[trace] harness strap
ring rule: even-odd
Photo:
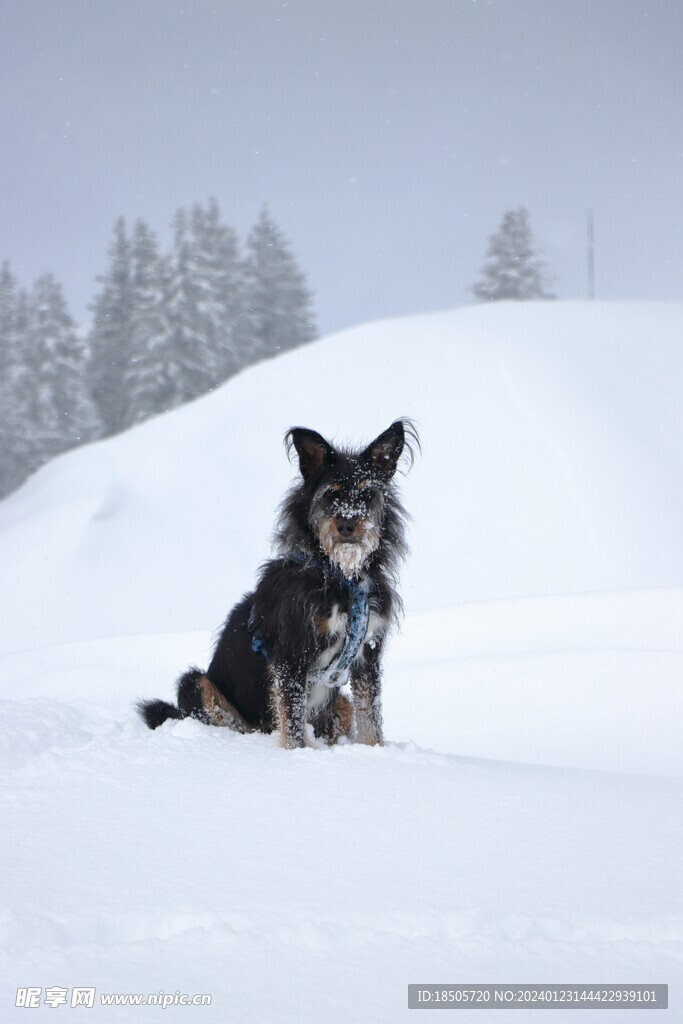
[[[369,595],[372,581],[367,577],[361,580],[349,579],[337,568],[319,559],[311,560],[302,552],[288,552],[285,557],[300,564],[306,564],[310,562],[336,581],[342,584],[349,594],[350,599],[345,640],[341,650],[326,667],[316,674],[313,681],[319,685],[333,686],[342,681],[365,640],[369,623]],[[252,604],[247,628],[251,634],[251,647],[253,652],[260,654],[270,663],[271,657],[257,626],[255,604]]]
[[[345,640],[341,651],[333,657],[329,664],[314,674],[310,679],[314,684],[331,687],[345,683],[348,671],[365,640],[369,622],[369,602],[370,580],[366,578],[360,581],[345,579],[345,586],[349,593],[350,599]]]

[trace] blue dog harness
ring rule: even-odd
[[[312,564],[321,569],[326,575],[342,585],[349,595],[349,605],[346,634],[343,647],[330,663],[314,675],[312,680],[315,684],[329,686],[342,685],[349,669],[365,641],[369,623],[369,595],[371,588],[371,580],[367,577],[360,580],[347,578],[340,570],[330,564],[319,559],[312,561],[301,552],[290,552],[284,557],[301,564]],[[251,610],[247,628],[251,634],[251,647],[253,652],[262,655],[268,663],[271,659],[270,654],[257,628],[254,603]]]

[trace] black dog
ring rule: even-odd
[[[242,732],[280,730],[283,747],[304,747],[306,724],[312,726],[314,736],[331,743],[346,735],[366,744],[382,743],[380,662],[386,632],[401,610],[396,588],[398,564],[406,552],[404,537],[405,514],[392,481],[403,452],[411,459],[420,439],[409,420],[398,420],[360,453],[335,448],[316,432],[298,427],[289,431],[284,441],[297,452],[302,479],[290,490],[281,507],[275,537],[279,555],[263,565],[255,592],[247,594],[228,616],[206,673],[192,667],[177,683],[177,707],[160,700],[143,701],[137,707],[151,729],[169,718],[193,717]],[[340,689],[349,680],[352,702]]]

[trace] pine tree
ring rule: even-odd
[[[133,317],[133,301],[130,258],[130,244],[126,234],[125,220],[121,216],[114,226],[114,236],[109,248],[109,265],[105,274],[97,278],[102,287],[92,306],[93,324],[89,337],[90,359],[88,371],[91,391],[97,407],[105,437],[118,432],[126,427],[127,399],[125,388],[125,374],[131,358],[130,346]]]
[[[25,288],[19,288],[16,295],[16,301],[14,323],[14,334],[15,338],[14,355],[10,364],[10,377],[18,426],[16,435],[17,439],[17,448],[22,469],[21,476],[22,481],[35,467],[35,447],[33,436],[35,431],[28,412],[34,387],[30,372],[29,343],[30,297]]]
[[[241,366],[242,331],[244,326],[243,291],[243,271],[237,237],[234,231],[222,223],[217,200],[210,198],[205,209],[201,204],[194,204],[191,213],[192,265],[196,283],[200,330],[205,340],[206,348],[206,368],[211,387],[218,385],[236,372]]]
[[[490,239],[481,279],[469,289],[481,301],[550,299],[555,297],[548,290],[553,277],[547,271],[545,262],[535,247],[528,212],[524,207],[505,212],[498,230]]]
[[[284,237],[270,216],[268,207],[264,204],[258,220],[248,237],[245,265],[246,344],[243,358],[246,363],[265,356],[272,356],[311,340],[316,336],[312,306],[312,296]]]
[[[20,337],[18,332],[19,300],[15,279],[11,271],[9,262],[5,261],[0,269],[0,498],[16,487],[29,471],[28,453],[24,422],[21,413],[21,358]]]
[[[166,366],[171,392],[171,406],[181,404],[207,392],[212,387],[212,373],[208,367],[208,342],[206,336],[206,321],[202,310],[203,289],[196,271],[196,249],[188,211],[182,208],[177,211],[173,221],[174,237],[173,251],[168,261],[167,313],[169,325],[169,335]]]
[[[130,250],[131,325],[128,348],[128,360],[123,368],[122,381],[125,398],[125,427],[132,425],[170,408],[176,403],[166,367],[169,331],[166,309],[166,285],[164,264],[159,254],[156,237],[144,221],[140,218],[134,226]]]
[[[170,333],[166,366],[172,382],[176,405],[210,391],[236,372],[243,363],[245,321],[243,291],[243,270],[237,238],[233,230],[222,223],[218,203],[212,198],[205,207],[195,203],[190,211],[179,209],[174,218],[174,245],[169,261],[167,313]]]
[[[15,331],[17,298],[16,283],[8,261],[4,261],[0,270],[0,423],[4,423],[7,417],[7,405],[12,402],[11,372],[16,358],[16,335]]]
[[[15,279],[11,271],[9,262],[5,260],[0,268],[0,376],[0,384],[2,383],[5,369],[8,364],[10,352],[9,348],[13,332],[16,313],[16,304],[17,300]]]
[[[34,461],[46,461],[54,455],[99,435],[100,426],[95,407],[89,393],[86,374],[87,346],[79,336],[67,308],[61,285],[51,273],[44,273],[35,282],[29,299],[28,318],[25,343],[25,362],[30,389],[24,404],[32,431],[31,444],[34,450]]]

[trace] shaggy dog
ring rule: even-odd
[[[402,607],[396,591],[398,565],[407,551],[404,539],[405,514],[392,481],[402,454],[411,460],[420,441],[410,420],[398,420],[360,452],[335,447],[314,431],[296,426],[284,438],[289,449],[297,452],[301,476],[281,504],[275,535],[278,554],[262,566],[255,591],[245,595],[228,616],[206,673],[192,667],[177,682],[177,707],[161,700],[142,701],[137,707],[151,729],[169,718],[195,717],[201,721],[243,732],[279,730],[284,748],[304,747],[307,733],[332,744],[344,736],[369,745],[382,743],[381,662],[386,633]],[[342,689],[350,683],[350,697]]]

